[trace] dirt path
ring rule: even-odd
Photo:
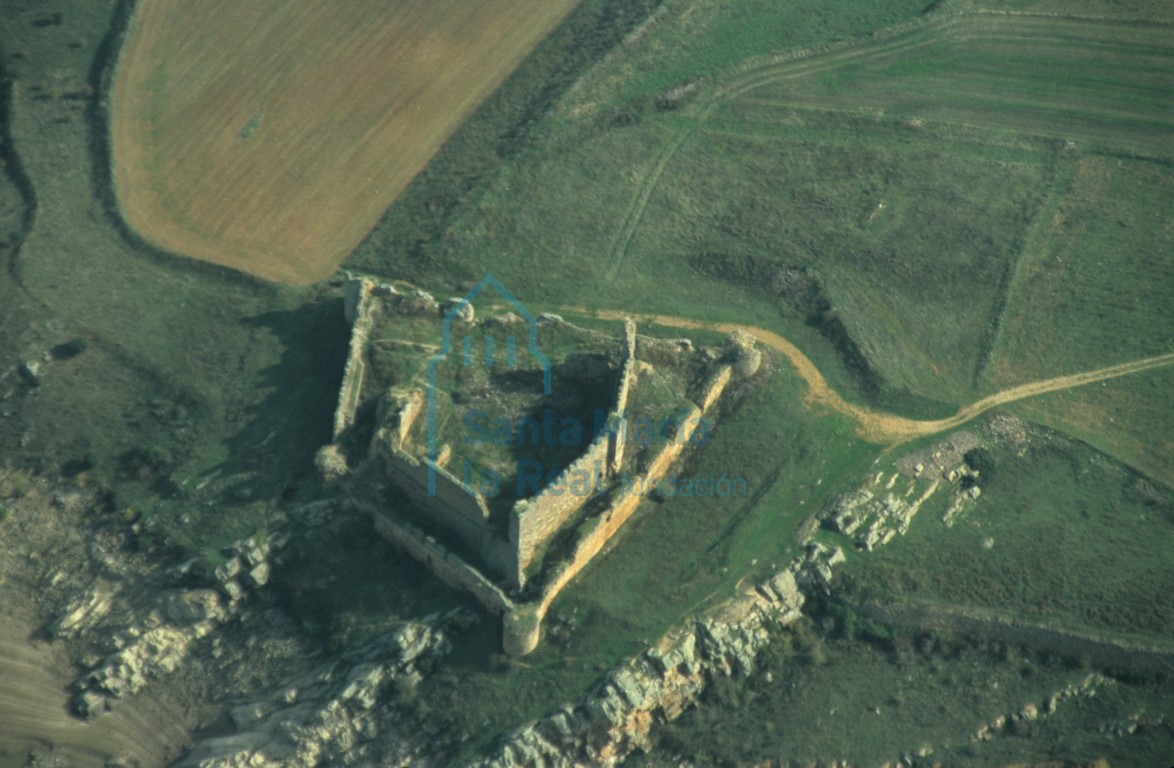
[[[1174,364],[1174,353],[1167,354],[1093,370],[1018,385],[987,396],[962,408],[955,415],[939,420],[917,420],[877,411],[844,400],[827,382],[809,358],[791,342],[775,332],[756,327],[730,323],[709,323],[672,316],[627,313],[615,310],[601,310],[593,314],[599,318],[616,320],[630,317],[641,323],[688,329],[699,329],[730,333],[740,330],[749,333],[765,345],[784,355],[808,385],[806,401],[846,415],[858,424],[857,432],[863,439],[882,444],[897,444],[957,427],[993,408],[1019,400],[1051,392],[1069,389]],[[588,315],[593,313],[581,308],[566,308],[565,312]]]
[[[934,39],[910,38],[911,32],[947,26],[946,21],[955,22],[954,16],[944,19],[920,20],[896,27],[881,35],[864,41],[853,41],[788,51],[765,59],[747,62],[745,68],[719,87],[696,111],[693,125],[679,129],[664,143],[639,183],[635,196],[611,242],[606,257],[605,281],[613,281],[619,273],[637,229],[642,221],[650,199],[667,167],[692,134],[693,130],[729,101],[754,89],[781,79],[799,77],[841,66],[855,58],[876,55],[880,52],[931,43]]]
[[[889,58],[894,60],[916,50],[957,43],[972,37],[1021,34],[1038,43],[1045,28],[1061,38],[1072,30],[1114,22],[1089,18],[1059,18],[1029,13],[1013,14],[975,10],[946,12],[921,17],[863,37],[782,52],[749,60],[730,71],[682,117],[690,121],[675,131],[656,154],[639,182],[633,198],[608,247],[604,277],[609,283],[618,276],[649,203],[667,168],[696,131],[722,108],[757,89],[786,81],[807,78],[847,66],[856,66]],[[1093,133],[1082,133],[1079,126],[1065,124],[1062,137],[1104,141],[1106,137]],[[869,105],[828,102],[815,104],[820,110],[857,111]],[[1017,123],[988,122],[981,116],[972,116],[975,125],[1016,129]],[[1021,128],[1030,133],[1041,132],[1040,124],[1024,124]],[[1103,113],[1103,118],[1126,117],[1125,112]],[[778,106],[793,106],[805,104],[801,99],[790,103],[779,101]],[[1025,97],[1018,106],[1040,104]]]

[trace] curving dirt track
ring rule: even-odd
[[[593,315],[603,319],[619,320],[628,317],[642,323],[687,329],[700,329],[728,333],[742,331],[751,334],[763,344],[783,354],[808,386],[807,401],[846,415],[857,423],[857,432],[862,438],[874,443],[894,445],[920,437],[939,433],[959,426],[993,408],[1022,399],[1056,391],[1064,390],[1174,364],[1174,352],[1093,370],[1021,384],[987,396],[964,407],[951,417],[938,420],[918,420],[881,412],[846,401],[829,384],[809,358],[791,342],[775,332],[761,328],[731,323],[710,323],[672,316],[628,313],[616,310],[600,310]],[[587,315],[593,313],[581,308],[565,308],[566,312]]]
[[[1136,31],[1136,25],[1094,19],[1056,18],[1036,14],[959,11],[926,16],[866,37],[785,52],[747,61],[714,86],[688,115],[693,121],[676,130],[651,160],[605,256],[605,279],[612,282],[619,274],[648,205],[664,173],[683,146],[721,108],[766,87],[808,78],[843,67],[865,67],[972,39],[1004,39],[1010,44],[1029,46],[1077,39],[1095,29]],[[954,105],[949,120],[1071,139],[1109,141],[1134,150],[1163,152],[1168,143],[1166,131],[1152,131],[1145,140],[1123,142],[1115,130],[1135,120],[1149,123],[1151,118],[1143,112],[1124,110],[1098,111],[1095,105],[1085,105],[1086,117],[1093,116],[1115,129],[1108,134],[1077,121],[1063,119],[1065,102],[1039,98],[1038,93],[1008,98],[1009,116],[1001,118],[990,109],[971,111],[967,106],[973,84],[967,83],[954,92],[942,91],[937,96],[944,106]],[[823,110],[852,111],[887,106],[896,115],[904,108],[899,101],[889,104],[886,99],[874,94],[871,98],[816,99],[795,97],[775,102],[779,106],[813,106]],[[1026,104],[1041,109],[1048,119],[1028,119],[1022,115]],[[1146,46],[1138,44],[1138,62],[1143,62]],[[1092,50],[1105,47],[1100,40],[1095,44],[1085,40]],[[1168,60],[1169,47],[1161,46]],[[1159,70],[1162,64],[1149,64]]]

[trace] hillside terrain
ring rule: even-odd
[[[1156,764],[1174,754],[1174,561],[1174,377],[1174,40],[1170,8],[1147,0],[963,0],[825,3],[812,0],[580,0],[511,23],[523,3],[490,17],[518,34],[506,40],[441,4],[324,13],[294,2],[268,26],[235,6],[216,13],[145,0],[19,0],[0,7],[0,716],[0,766],[156,766],[591,763],[660,764]],[[550,603],[537,649],[523,659],[501,654],[502,622],[383,540],[314,459],[330,441],[350,334],[341,286],[353,274],[459,297],[490,272],[532,311],[610,335],[630,316],[650,341],[702,350],[739,331],[758,339],[762,365],[726,390],[704,450],[684,452],[674,472],[742,482],[748,493],[721,498],[660,495],[641,502],[620,534]],[[444,96],[390,79],[382,51],[419,24],[447,31],[401,51]],[[686,374],[653,365],[643,372],[660,405],[682,398]],[[411,143],[387,124],[412,97],[435,107]],[[392,374],[403,367],[407,347],[387,333],[367,362]],[[218,24],[235,28],[240,58],[204,61]],[[465,76],[437,62],[431,43],[463,55]],[[246,88],[234,67],[266,71]],[[497,453],[455,455],[497,467]]]

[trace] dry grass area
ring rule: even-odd
[[[259,0],[245,4],[228,0],[143,0],[137,8],[119,66],[112,94],[112,127],[115,181],[124,216],[141,235],[167,249],[278,281],[305,285],[329,276],[445,141],[576,4],[578,0],[487,0],[473,7],[459,0],[356,0],[341,4],[310,0]]]

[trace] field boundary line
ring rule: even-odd
[[[1013,32],[1017,22],[1044,22],[1058,19],[1075,25],[1098,24],[1136,26],[1128,22],[1106,18],[1034,13],[972,10],[951,12],[919,18],[863,36],[839,42],[783,51],[739,62],[719,77],[716,87],[689,117],[694,124],[680,128],[665,142],[649,170],[641,181],[621,224],[608,247],[604,280],[611,283],[618,276],[654,191],[671,161],[698,128],[721,106],[755,89],[785,80],[824,72],[852,62],[900,53],[949,40],[958,41],[998,31],[1001,27]]]

